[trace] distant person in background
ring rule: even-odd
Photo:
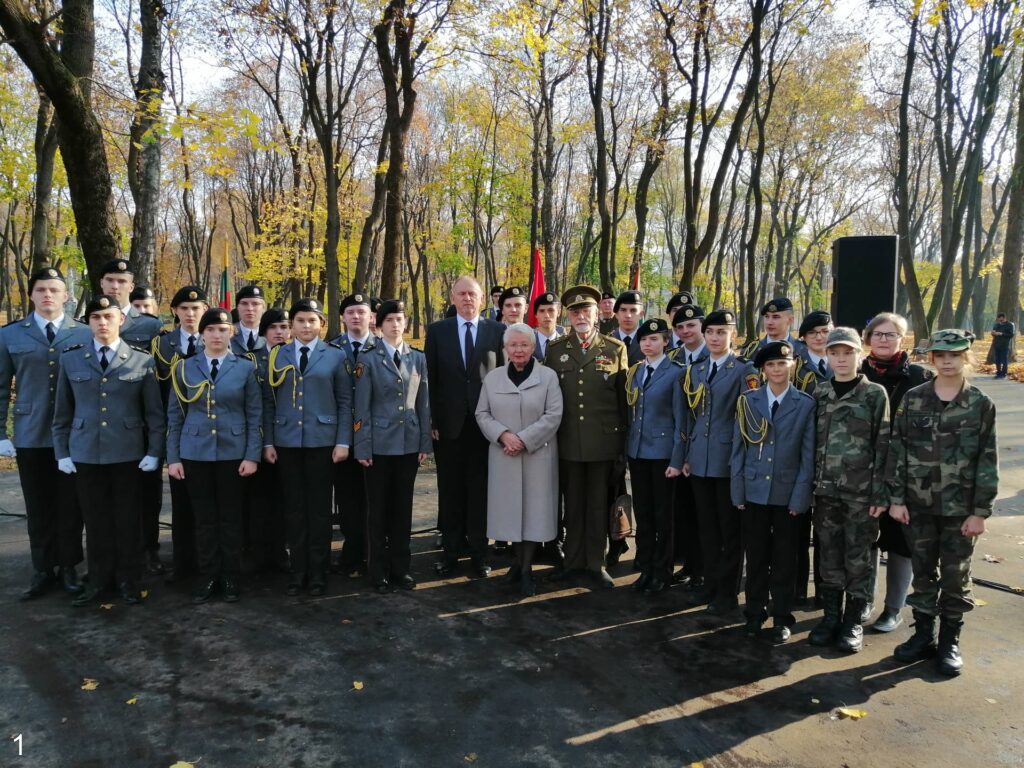
[[[615,312],[616,294],[608,291],[602,291],[599,304],[598,329],[601,334],[609,334],[618,326],[618,322]]]
[[[991,331],[993,356],[996,368],[995,379],[1005,378],[1007,375],[1010,352],[1013,347],[1016,332],[1014,323],[1008,321],[1005,313],[999,313]]]
[[[505,290],[504,286],[499,285],[491,286],[490,295],[492,306],[486,310],[486,318],[498,322],[502,320],[501,297]],[[452,312],[449,316],[453,316],[457,312]]]
[[[158,317],[159,311],[158,305],[154,291],[151,288],[143,286],[136,286],[131,292],[129,297],[131,302],[132,307],[141,313],[150,315],[154,317]]]
[[[510,286],[505,289],[499,299],[500,315],[498,320],[507,327],[525,321],[526,312],[528,299],[525,290],[518,286]]]

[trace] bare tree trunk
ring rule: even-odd
[[[1020,288],[1022,253],[1024,249],[1024,76],[1018,81],[1016,142],[1013,168],[1009,183],[1009,197],[999,295],[997,303],[997,310],[1005,313],[1020,327],[1021,320],[1020,303]]]
[[[43,267],[52,263],[52,258],[49,240],[49,214],[51,205],[52,185],[56,151],[58,146],[56,121],[50,101],[44,92],[40,92],[36,124],[34,145],[36,166],[35,189],[35,205],[33,211],[31,238],[32,263],[29,272],[33,273]]]

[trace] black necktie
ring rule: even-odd
[[[623,339],[623,342],[627,349],[630,345],[632,340],[631,336],[626,335]]]
[[[188,337],[188,344],[186,352],[186,356],[189,357],[193,356],[196,352],[196,346],[195,344],[196,338],[193,334]]]
[[[45,328],[45,332],[48,342],[53,342],[55,335],[55,331],[54,326],[52,322],[48,322]]]
[[[771,405],[771,409],[770,407],[772,421],[774,421],[777,412],[779,407],[779,400],[775,400]]]
[[[713,362],[711,370],[707,380],[709,384],[714,378],[717,373],[718,368],[716,362]]]
[[[300,358],[299,367],[300,373],[304,373],[307,366],[308,360],[308,356],[309,348],[305,346],[300,348]]]
[[[650,383],[653,376],[654,367],[650,365],[646,365],[646,373],[644,381],[643,386],[646,389]]]
[[[818,370],[821,376],[827,378],[827,369],[826,364],[824,359],[819,359]]]
[[[109,365],[106,355],[111,349],[107,346],[101,346],[99,352],[100,350],[100,363],[101,369],[105,371]]]
[[[210,371],[210,377],[212,381],[216,380],[219,368],[219,359],[213,359],[210,363],[211,370]]]
[[[256,344],[255,339],[255,334],[249,331],[247,343],[247,348],[250,352],[255,348]]]
[[[354,356],[358,355],[361,344],[361,342],[355,341],[351,343],[353,344],[352,345]]]
[[[465,324],[465,338],[464,342],[465,352],[465,365],[467,370],[469,370],[471,361],[474,353],[474,345],[472,333],[472,323],[467,321]]]
[[[394,354],[393,359],[396,368],[400,369],[401,363],[399,352],[396,350]]]

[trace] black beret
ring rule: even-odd
[[[505,301],[511,298],[521,298],[525,301],[527,301],[527,297],[525,292],[520,286],[509,286],[503,290],[500,296],[498,304],[499,308],[503,306]]]
[[[371,298],[368,294],[362,293],[355,293],[344,297],[339,306],[339,313],[343,314],[346,309],[353,306],[365,306],[369,308],[371,305]]]
[[[324,317],[323,306],[319,301],[313,298],[301,298],[294,303],[291,308],[289,314],[292,319],[300,312],[314,312],[322,318]]]
[[[204,290],[196,286],[188,285],[179,289],[174,295],[170,304],[172,308],[177,307],[180,303],[198,301],[209,304],[208,298]]]
[[[266,300],[265,293],[262,288],[256,285],[246,285],[237,291],[236,296],[236,304],[244,299],[256,298],[259,299]]]
[[[704,319],[702,325],[702,330],[706,330],[709,326],[736,326],[736,317],[734,311],[727,309],[717,309],[708,314]]]
[[[816,310],[807,314],[803,319],[799,327],[798,336],[802,337],[815,328],[821,326],[825,326],[832,323],[832,318],[829,312],[822,310]]]
[[[64,278],[60,271],[53,267],[43,267],[35,272],[30,278],[28,288],[30,293],[36,282],[42,280],[51,280],[55,279],[64,282]]]
[[[559,303],[557,298],[551,291],[537,296],[533,303],[533,311],[536,312],[541,306],[552,305],[556,305]]]
[[[199,322],[198,330],[201,334],[209,325],[233,325],[230,312],[222,308],[211,308],[204,312]]]
[[[617,312],[622,304],[643,304],[643,300],[640,292],[629,290],[619,294],[614,303],[613,311]]]
[[[501,293],[505,290],[503,286],[499,285],[495,285],[491,287],[489,296],[497,293]]]
[[[616,299],[616,295],[612,292],[608,291],[602,291],[600,295],[601,300],[612,299]]]
[[[377,326],[382,326],[384,321],[389,314],[405,313],[405,306],[404,302],[396,299],[382,300],[376,314],[376,322]]]
[[[787,342],[773,341],[760,348],[754,356],[753,363],[755,367],[762,368],[766,362],[779,359],[786,360],[793,360],[793,346]]]
[[[83,317],[88,321],[89,317],[94,312],[117,308],[120,312],[120,307],[113,298],[106,296],[95,296],[87,303]]]
[[[693,304],[685,304],[676,310],[673,316],[672,321],[673,326],[677,325],[690,320],[699,319],[704,319],[704,311],[700,306]]]
[[[770,313],[789,311],[793,310],[793,304],[787,297],[778,297],[770,301],[763,306],[760,314],[763,315]]]
[[[116,259],[107,262],[101,267],[100,274],[101,277],[108,274],[132,274],[131,270],[127,261],[123,259]]]
[[[289,321],[289,315],[288,311],[278,307],[274,307],[267,310],[262,316],[260,320],[258,332],[260,336],[265,336],[267,331],[272,324]]]
[[[637,340],[649,335],[660,334],[665,334],[670,330],[667,321],[659,318],[653,318],[647,320],[640,324],[635,334]]]
[[[131,302],[150,299],[155,299],[155,293],[151,288],[143,286],[137,286],[130,292],[129,301]]]
[[[695,300],[693,294],[688,291],[681,291],[676,293],[670,298],[666,307],[666,313],[672,313],[674,307],[690,304],[691,305],[695,304]]]
[[[382,303],[382,299],[375,297],[370,297],[370,307],[372,312],[376,313],[380,307]]]

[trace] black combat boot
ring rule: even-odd
[[[847,595],[843,622],[840,627],[836,644],[838,649],[846,652],[853,653],[859,652],[863,647],[863,631],[861,620],[867,601],[862,598],[854,598]]]
[[[913,610],[915,633],[906,641],[896,646],[894,650],[894,657],[898,660],[905,663],[912,663],[932,656],[936,653],[935,630],[936,617]]]
[[[949,617],[943,616],[940,621],[937,662],[938,670],[943,674],[949,676],[957,676],[962,672],[963,662],[959,648],[959,636],[963,624],[962,617]]]
[[[824,614],[821,620],[810,633],[808,640],[811,645],[820,646],[830,646],[835,642],[836,632],[840,622],[841,607],[843,592],[836,590],[823,590],[821,594],[824,605]]]

